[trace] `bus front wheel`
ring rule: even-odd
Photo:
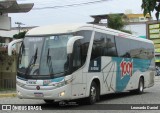
[[[88,100],[88,104],[94,104],[96,102],[98,95],[98,88],[95,82],[93,81],[91,84],[90,90],[90,94]]]

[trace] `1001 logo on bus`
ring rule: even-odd
[[[124,61],[124,58],[120,64],[121,74],[121,78],[122,78],[127,75],[128,75],[132,76],[133,66],[133,61]]]

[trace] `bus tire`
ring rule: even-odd
[[[54,103],[54,100],[44,100],[45,103],[50,104]]]
[[[93,81],[91,84],[90,89],[90,93],[88,99],[88,104],[92,105],[93,104],[96,102],[98,95],[98,88],[95,82]]]
[[[139,79],[139,83],[138,88],[136,91],[137,94],[142,94],[144,90],[144,81],[142,77]]]

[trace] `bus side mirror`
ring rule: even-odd
[[[67,54],[71,54],[73,51],[73,46],[75,42],[76,41],[80,39],[81,39],[85,38],[81,36],[73,36],[75,37],[71,37],[68,42],[67,45]]]
[[[12,47],[14,44],[22,42],[23,39],[19,39],[11,41],[8,45],[8,55],[11,56],[12,54],[12,50],[13,48]]]

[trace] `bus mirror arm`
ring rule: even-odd
[[[8,45],[8,55],[11,56],[12,54],[12,50],[13,48],[12,47],[14,44],[22,42],[23,39],[19,39],[11,41]]]
[[[73,36],[75,37],[71,37],[68,42],[67,45],[67,54],[71,54],[73,52],[73,48],[75,41],[80,40],[78,39],[83,39],[85,37],[81,36]]]

